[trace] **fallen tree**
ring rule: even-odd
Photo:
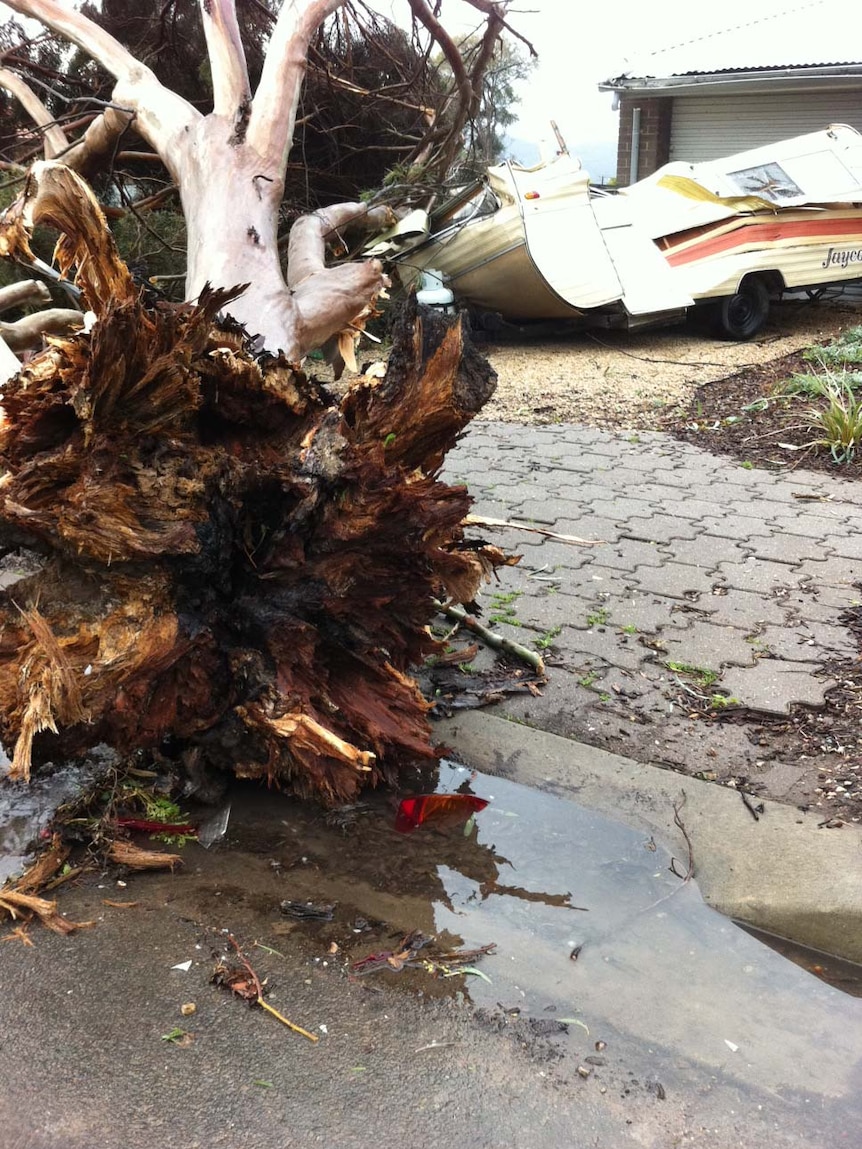
[[[295,221],[284,271],[279,257],[277,217],[309,40],[340,0],[285,0],[275,23],[259,84],[252,95],[233,0],[200,0],[213,84],[213,110],[206,115],[173,92],[92,20],[57,0],[11,0],[15,11],[37,18],[93,56],[117,80],[111,105],[69,150],[44,116],[46,146],[81,168],[115,145],[130,119],[163,161],[179,188],[189,233],[187,303],[171,306],[150,296],[120,260],[94,195],[70,167],[49,159],[35,165],[0,229],[0,253],[30,263],[30,235],[39,223],[61,233],[54,257],[60,273],[76,283],[89,321],[77,334],[57,335],[4,386],[0,447],[0,555],[23,547],[42,556],[40,569],[0,593],[0,737],[12,755],[11,777],[25,779],[41,762],[79,754],[103,741],[123,751],[146,746],[198,770],[203,765],[261,779],[334,803],[351,799],[363,785],[393,778],[403,762],[432,758],[425,702],[409,671],[436,648],[428,627],[438,600],[467,603],[504,555],[463,535],[469,494],[438,479],[443,457],[493,389],[493,372],[465,343],[460,321],[406,311],[383,379],[361,377],[338,402],[300,368],[308,351],[326,344],[350,364],[356,340],[388,281],[378,261],[331,263],[328,252],[350,227],[380,227],[390,210],[343,203]],[[452,66],[457,81],[447,114],[430,129],[423,153],[440,164],[478,98],[477,75]],[[425,0],[411,0],[412,11],[454,60],[457,50]],[[505,3],[469,0],[486,15],[485,57],[504,23]]]
[[[149,305],[118,255],[97,204],[83,181],[61,165],[41,163],[0,231],[0,248],[26,258],[29,230],[38,222],[57,228],[59,270],[73,276],[96,320],[90,331],[53,341],[4,388],[5,421],[0,429],[0,540],[4,554],[23,545],[43,555],[44,567],[0,594],[0,738],[13,750],[12,777],[27,778],[34,761],[73,755],[103,741],[123,750],[145,746],[336,802],[351,799],[362,785],[392,778],[403,761],[432,757],[425,702],[408,671],[437,647],[428,629],[436,597],[468,603],[503,556],[494,547],[466,542],[461,524],[469,505],[468,493],[437,478],[442,458],[494,387],[488,364],[465,344],[460,321],[406,311],[383,379],[360,378],[338,403],[281,354],[252,354],[247,336],[222,314],[240,292],[205,288],[194,305]]]

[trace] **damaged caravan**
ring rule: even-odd
[[[391,261],[404,285],[426,283],[451,289],[456,300],[487,321],[498,317],[518,324],[541,320],[568,320],[580,326],[632,327],[680,322],[693,307],[706,308],[717,335],[742,340],[758,334],[768,317],[770,300],[789,290],[819,290],[862,278],[862,136],[850,126],[837,126],[710,162],[691,164],[675,162],[616,194],[594,189],[578,160],[563,150],[552,161],[527,169],[508,161],[431,213],[413,212],[365,251]]]

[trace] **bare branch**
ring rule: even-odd
[[[80,311],[69,309],[51,308],[31,314],[11,323],[0,321],[0,336],[11,350],[18,352],[41,349],[43,334],[67,335],[82,328],[84,316]]]
[[[7,286],[0,288],[0,314],[11,309],[23,306],[34,305],[43,306],[51,301],[51,296],[46,286],[38,281],[30,279],[20,281]]]
[[[20,14],[37,19],[81,48],[99,62],[117,81],[113,100],[135,114],[138,128],[152,146],[159,151],[172,173],[176,174],[176,160],[168,146],[171,139],[201,119],[200,113],[182,97],[163,86],[149,68],[140,62],[112,36],[82,13],[58,0],[9,0],[8,6]]]
[[[358,225],[370,232],[376,232],[395,225],[397,221],[391,210],[387,206],[370,207],[363,203],[345,203],[328,207],[312,214],[300,217],[295,221],[290,233],[288,252],[288,286],[293,290],[311,276],[325,269],[325,252],[327,242],[339,233]]]
[[[117,142],[128,128],[134,118],[131,113],[108,107],[104,113],[96,117],[89,125],[84,135],[65,151],[60,153],[56,157],[73,170],[81,172],[91,171],[114,152]]]
[[[235,0],[199,0],[211,69],[214,99],[214,113],[238,121],[245,120],[251,93],[246,60],[236,15]]]
[[[470,5],[487,16],[491,16],[500,21],[501,26],[515,38],[519,40],[525,45],[533,59],[538,59],[538,53],[533,45],[528,39],[509,24],[504,18],[508,8],[508,0],[504,3],[499,0],[464,0]]]
[[[18,373],[21,367],[20,362],[1,336],[0,337],[0,386],[4,385],[7,381]]]
[[[280,174],[284,171],[293,136],[297,108],[305,70],[309,44],[319,26],[343,4],[345,0],[284,0],[269,45],[260,82],[253,101],[246,139],[249,145]]]
[[[69,142],[63,130],[56,123],[55,118],[42,101],[22,78],[7,68],[0,67],[0,86],[16,97],[32,120],[43,130],[44,146],[44,159],[51,159],[69,146]]]

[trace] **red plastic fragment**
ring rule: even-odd
[[[394,828],[400,832],[411,832],[430,818],[446,815],[457,815],[466,818],[484,809],[488,804],[488,800],[467,794],[434,794],[413,796],[402,799],[399,806]]]
[[[174,824],[129,817],[120,817],[115,820],[116,827],[147,833],[163,833],[178,836],[193,836],[197,834],[197,827],[191,824]]]

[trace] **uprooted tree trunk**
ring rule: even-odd
[[[334,801],[350,800],[362,785],[393,777],[402,762],[431,757],[426,704],[408,670],[437,647],[428,630],[436,597],[467,603],[503,556],[493,548],[465,541],[461,524],[470,502],[466,491],[437,478],[445,453],[494,388],[492,370],[464,343],[460,321],[409,311],[402,320],[385,378],[361,378],[338,404],[282,356],[252,356],[243,333],[218,315],[235,293],[204,289],[197,304],[147,306],[116,250],[89,188],[66,168],[48,164],[1,234],[11,251],[26,250],[28,226],[41,221],[62,232],[56,255],[62,272],[72,272],[96,320],[90,331],[57,339],[5,386],[0,434],[0,539],[6,552],[24,545],[44,555],[43,569],[0,593],[0,737],[13,754],[12,776],[26,778],[33,763],[82,752],[101,741],[123,749],[146,746]]]
[[[354,340],[388,281],[378,260],[326,266],[326,243],[357,224],[378,232],[396,220],[388,208],[355,203],[335,205],[303,218],[290,232],[286,277],[282,274],[278,248],[278,214],[310,43],[323,23],[343,6],[346,0],[283,0],[269,42],[257,91],[252,91],[234,0],[199,0],[213,90],[213,111],[205,115],[177,93],[161,84],[152,70],[85,14],[60,0],[9,0],[10,8],[40,21],[96,59],[115,79],[111,106],[90,125],[84,138],[71,145],[35,92],[16,74],[0,68],[0,85],[15,93],[45,134],[46,158],[65,157],[77,171],[108,155],[130,123],[151,144],[179,189],[188,234],[187,299],[196,300],[207,282],[221,288],[243,282],[246,292],[231,301],[231,314],[259,339],[259,346],[297,363],[308,351],[328,343],[336,357],[351,363]],[[423,153],[436,152],[439,175],[456,149],[460,130],[479,105],[482,77],[504,24],[508,0],[467,0],[486,17],[482,47],[470,75],[428,0],[409,0],[414,16],[444,52],[457,80],[448,104],[448,126],[432,132]],[[440,133],[449,144],[443,148],[435,136]]]

